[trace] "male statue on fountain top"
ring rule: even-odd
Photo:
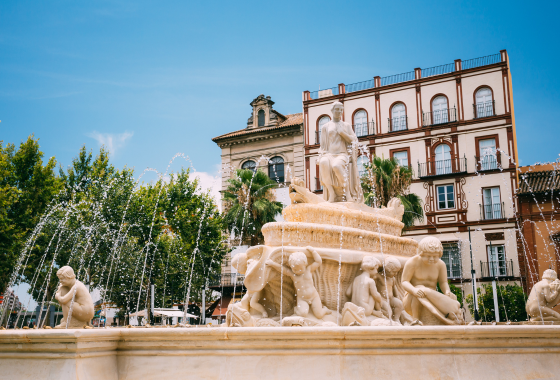
[[[319,171],[320,181],[324,188],[324,198],[329,202],[355,201],[353,202],[363,203],[363,197],[357,165],[358,149],[357,145],[358,139],[350,124],[341,120],[343,112],[343,104],[335,100],[331,110],[333,119],[321,127],[321,132],[319,155]]]

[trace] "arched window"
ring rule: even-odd
[[[367,171],[366,172],[365,164],[369,163],[368,157],[365,155],[361,155],[363,156],[358,157],[357,161],[357,165],[360,178],[364,175],[365,175]]]
[[[407,130],[407,124],[406,109],[403,103],[396,103],[391,109],[390,129],[391,133],[393,131]]]
[[[448,123],[449,118],[447,97],[443,96],[437,96],[432,102],[432,124],[439,124]]]
[[[284,181],[284,162],[283,158],[279,156],[275,156],[269,160],[268,170],[269,174],[269,177],[279,183],[283,183]]]
[[[452,166],[450,148],[447,144],[441,144],[436,147],[435,152],[435,163],[436,175],[444,174],[448,174],[452,172]]]
[[[365,136],[369,134],[367,120],[367,114],[364,110],[360,110],[354,114],[354,128],[355,132],[358,137]]]
[[[248,169],[254,171],[256,170],[256,165],[255,161],[249,160],[242,164],[242,169]]]
[[[477,118],[492,116],[494,115],[494,103],[492,99],[492,91],[487,87],[483,87],[478,90],[475,95],[474,115],[476,119]]]
[[[258,126],[261,127],[265,125],[265,111],[261,109],[261,110],[258,111]]]
[[[322,127],[331,120],[329,116],[324,116],[319,120],[318,127],[318,131],[316,131],[316,144],[318,144],[320,143],[321,131]]]

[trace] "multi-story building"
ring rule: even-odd
[[[410,190],[423,198],[424,221],[408,229],[404,234],[417,240],[427,235],[437,235],[444,244],[444,260],[448,267],[448,277],[462,287],[466,294],[471,293],[471,264],[468,228],[472,229],[472,260],[478,281],[485,282],[497,277],[501,281],[520,281],[520,271],[517,247],[514,196],[517,186],[517,153],[510,68],[507,52],[503,50],[497,54],[463,61],[459,59],[451,63],[425,69],[418,68],[406,73],[349,84],[343,84],[324,90],[303,92],[303,105],[305,178],[308,189],[322,193],[319,179],[318,155],[321,126],[330,120],[332,102],[338,101],[344,104],[343,120],[352,124],[365,153],[358,158],[358,167],[364,165],[373,155],[396,158],[401,164],[412,167],[415,176]]]
[[[252,112],[244,128],[211,139],[222,149],[221,159],[222,173],[222,191],[227,189],[228,181],[236,169],[262,170],[278,183],[278,187],[275,191],[277,200],[287,204],[289,200],[287,185],[293,176],[303,178],[304,174],[303,157],[303,124],[302,113],[284,115],[273,109],[274,103],[269,96],[260,95],[251,102]],[[213,311],[212,318],[220,320],[224,318],[227,307],[234,293],[241,293],[243,289],[243,276],[237,275],[231,267],[231,256],[237,252],[246,250],[246,246],[234,247],[233,252],[222,262],[222,275],[210,284],[210,288],[220,291],[223,297],[209,308]]]
[[[542,275],[545,270],[550,269],[560,272],[560,216],[557,210],[560,210],[560,162],[552,164],[545,164],[519,167],[519,189],[517,194],[518,204],[518,220],[520,233],[518,243],[520,261],[521,275],[526,281],[523,285],[528,293],[534,284],[542,279]],[[556,310],[560,310],[559,305]]]

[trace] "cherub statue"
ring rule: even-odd
[[[526,311],[530,316],[532,321],[560,321],[560,314],[552,309],[560,302],[560,282],[557,277],[557,273],[552,268],[544,271],[541,281],[538,282],[533,286],[526,304]]]
[[[263,306],[259,302],[261,298],[261,291],[252,291],[248,289],[246,293],[243,297],[240,303],[242,308],[248,311],[250,311],[251,308],[257,311],[261,314],[263,318],[268,318],[268,314]],[[247,254],[245,251],[244,253],[240,253],[235,256],[232,261],[232,266],[237,269],[240,274],[244,274],[250,269],[258,262],[252,259],[247,260]]]
[[[402,266],[398,259],[389,256],[385,258],[383,268],[383,273],[377,277],[377,286],[383,300],[389,300],[391,316],[392,320],[396,322],[401,322],[401,319],[412,324],[413,321],[410,315],[404,311],[404,307],[403,303],[399,297],[399,293],[397,287],[397,279],[396,277],[402,267]]]
[[[437,238],[429,236],[421,240],[418,247],[418,254],[407,261],[403,269],[402,286],[408,293],[404,301],[404,308],[413,318],[425,324],[432,321],[422,317],[422,313],[426,310],[445,324],[463,324],[463,319],[459,303],[449,287],[447,280],[447,271],[445,263],[441,259],[444,250],[441,243]],[[438,284],[443,293],[439,293],[436,289]]]
[[[313,282],[312,273],[320,267],[322,263],[322,259],[316,250],[310,246],[305,248],[312,254],[314,261],[312,264],[308,265],[307,257],[305,253],[300,251],[293,252],[288,258],[289,267],[284,265],[284,269],[280,264],[268,259],[265,264],[280,272],[283,272],[292,279],[296,292],[297,305],[294,309],[295,314],[302,317],[307,317],[310,306],[314,315],[317,319],[321,319],[327,314],[331,314],[330,310],[322,305],[320,296],[315,287]]]
[[[60,281],[57,291],[54,298],[60,303],[63,313],[63,318],[60,324],[54,328],[60,329],[67,328],[81,328],[88,324],[94,315],[94,307],[92,299],[87,289],[84,284],[76,279],[73,269],[68,266],[64,266],[57,271],[57,275]],[[67,324],[70,308],[71,308],[71,318],[67,326]]]
[[[352,303],[364,309],[366,317],[373,315],[377,317],[383,317],[383,314],[388,314],[389,310],[386,299],[384,301],[377,289],[376,280],[379,276],[378,271],[381,264],[379,260],[373,256],[363,256],[361,267],[362,273],[356,277],[351,285],[346,289],[346,296],[350,298]],[[385,313],[381,312],[382,308],[384,309]]]

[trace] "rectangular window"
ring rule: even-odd
[[[399,165],[403,167],[407,167],[409,166],[408,157],[408,152],[406,151],[400,151],[398,152],[394,152],[393,154],[393,158],[394,158],[398,161]]]
[[[506,261],[504,245],[488,245],[487,250],[489,263],[488,264],[490,277],[505,276],[507,275]]]
[[[446,264],[447,270],[447,274],[448,278],[461,278],[462,275],[461,270],[462,266],[461,263],[461,259],[460,248],[458,243],[443,243],[443,251],[442,260]]]
[[[479,163],[481,171],[488,170],[493,170],[498,168],[497,155],[496,145],[495,138],[491,138],[489,139],[479,140],[479,150],[480,156]]]
[[[499,187],[494,187],[490,188],[483,188],[483,211],[484,219],[499,219],[503,217],[502,212],[502,206],[500,200],[500,194]]]
[[[455,208],[454,199],[454,184],[449,185],[437,186],[438,209],[450,209]]]

